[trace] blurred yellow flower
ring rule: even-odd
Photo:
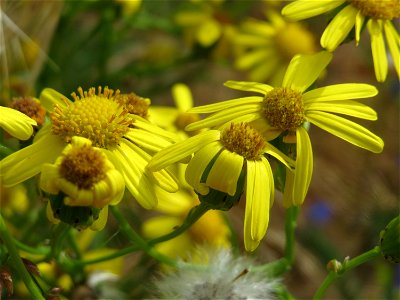
[[[189,132],[185,132],[184,130],[187,125],[200,119],[197,114],[191,114],[186,112],[193,107],[193,97],[191,92],[188,86],[182,83],[177,83],[172,86],[172,94],[175,106],[176,107],[164,106],[151,106],[149,109],[149,120],[153,123],[171,132],[178,132],[183,138],[187,138],[187,134],[192,134]]]
[[[376,78],[380,82],[385,82],[388,71],[388,63],[385,44],[385,37],[390,50],[396,72],[400,77],[400,37],[393,23],[395,19],[400,17],[400,4],[399,0],[350,0],[346,2],[345,0],[317,0],[313,1],[305,0],[298,0],[283,7],[282,14],[290,20],[299,20],[304,19],[318,15],[340,8],[340,10],[332,20],[330,21],[321,38],[321,46],[330,51],[334,51],[346,38],[354,26],[355,30],[355,40],[358,45],[360,37],[365,21],[371,38],[371,47]]]
[[[228,247],[230,244],[230,231],[221,212],[215,210],[211,210],[206,213],[184,233],[173,239],[160,243],[155,246],[156,250],[163,254],[173,258],[186,258],[191,255],[198,245],[205,244],[214,247],[221,246]],[[144,221],[142,228],[143,235],[148,238],[156,238],[172,231],[174,227],[181,225],[190,209],[199,203],[195,194],[188,189],[182,189],[175,193],[168,193],[159,189],[161,194],[159,204],[155,209],[165,215],[153,217]]]
[[[46,112],[45,108],[41,105],[39,100],[33,97],[19,97],[17,98],[13,98],[11,104],[10,102],[9,107],[19,111],[36,121],[37,125],[39,126],[43,125],[43,124],[45,120]]]
[[[149,163],[148,168],[154,172],[177,162],[194,153],[185,172],[186,180],[198,193],[205,195],[209,193],[211,188],[233,196],[243,191],[237,189],[244,172],[246,191],[246,207],[244,225],[244,240],[246,250],[251,251],[255,250],[266,233],[269,221],[269,211],[274,199],[274,179],[270,164],[263,154],[270,154],[289,167],[295,163],[290,158],[265,141],[261,134],[255,129],[246,123],[232,123],[219,130],[209,130],[166,148],[157,153]]]
[[[27,190],[23,184],[19,184],[12,187],[4,187],[0,182],[0,210],[3,215],[8,217],[15,213],[18,214],[24,214],[27,210],[29,206],[29,202],[27,194]]]
[[[141,5],[142,1],[143,0],[114,0],[122,6],[122,8],[124,15],[128,16],[132,15],[138,11]]]
[[[0,127],[8,133],[18,139],[23,140],[27,140],[32,136],[33,132],[33,126],[37,126],[37,122],[29,117],[23,113],[11,108],[5,107],[0,106]]]
[[[377,120],[377,113],[369,106],[348,99],[357,99],[375,96],[378,92],[375,87],[367,84],[338,84],[306,91],[330,62],[332,55],[325,51],[313,55],[298,55],[291,60],[280,87],[273,87],[262,83],[229,81],[224,84],[234,89],[262,94],[262,96],[250,96],[193,108],[188,112],[199,113],[212,113],[212,115],[200,121],[188,125],[186,129],[191,130],[220,126],[228,122],[239,122],[246,121],[259,130],[267,140],[272,140],[283,134],[284,142],[296,142],[296,156],[295,173],[288,172],[288,182],[285,186],[285,206],[303,204],[311,180],[313,165],[313,161],[311,143],[307,131],[304,127],[305,123],[309,122],[357,146],[375,153],[381,153],[384,144],[381,138],[354,122],[337,115],[338,114],[369,120]]]
[[[44,89],[40,96],[40,101],[50,114],[51,123],[44,126],[36,135],[33,144],[8,156],[0,162],[0,166],[2,170],[1,179],[5,186],[12,186],[40,173],[43,163],[53,163],[61,153],[66,145],[71,142],[73,136],[80,136],[89,139],[95,147],[101,148],[102,151],[122,174],[127,188],[139,203],[146,208],[153,208],[158,203],[154,191],[154,184],[158,185],[170,192],[175,192],[178,187],[173,177],[167,170],[155,173],[148,172],[145,167],[154,153],[174,142],[176,138],[174,134],[167,132],[137,115],[130,113],[130,107],[118,101],[119,90],[115,93],[111,89],[99,87],[98,92],[94,88],[84,91],[80,88],[78,89],[79,95],[73,93],[74,103],[53,89]]]
[[[225,24],[229,23],[226,17],[219,7],[223,1],[192,1],[196,6],[191,10],[187,10],[179,11],[175,16],[175,22],[186,30],[185,32],[187,41],[191,45],[196,42],[205,47],[209,47],[218,41],[223,36],[225,29]]]
[[[268,81],[275,85],[281,82],[285,71],[291,59],[297,54],[312,54],[317,52],[316,42],[312,33],[300,23],[289,23],[272,10],[268,10],[265,12],[268,21],[263,21],[254,19],[243,22],[240,27],[240,30],[233,36],[232,41],[237,48],[235,66],[240,70],[249,70],[249,78],[251,81],[264,82]]]

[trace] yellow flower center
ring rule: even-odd
[[[229,127],[225,128],[221,133],[221,137],[220,140],[226,149],[232,152],[234,152],[242,156],[248,160],[256,160],[260,158],[264,151],[266,144],[261,134],[247,123],[231,123]]]
[[[148,99],[143,98],[139,96],[134,93],[129,93],[131,94],[120,94],[115,96],[115,100],[126,108],[130,114],[138,115],[139,116],[143,118],[147,118],[148,113],[149,103]]]
[[[185,127],[190,124],[192,123],[200,120],[200,116],[198,114],[186,113],[179,113],[174,123],[175,126],[180,130],[185,131]],[[199,131],[191,131],[186,133],[189,134],[187,135],[193,136],[199,133]]]
[[[302,98],[302,94],[298,91],[287,88],[279,87],[280,88],[275,88],[266,94],[264,99],[262,105],[261,113],[265,116],[271,126],[278,128],[282,130],[292,130],[300,126],[304,121],[304,111]]]
[[[68,102],[66,107],[55,106],[54,110],[51,114],[52,126],[53,133],[62,137],[65,142],[69,143],[73,136],[79,136],[87,138],[92,141],[94,147],[109,148],[115,147],[123,136],[129,129],[129,127],[133,122],[129,117],[129,111],[114,99],[119,93],[118,89],[115,96],[113,90],[105,88],[103,92],[100,86],[97,95],[95,88],[90,88],[88,92],[82,90],[82,88],[78,88],[79,96],[73,93],[74,102]]]
[[[286,25],[281,27],[277,32],[275,36],[275,41],[278,48],[280,52],[288,61],[292,59],[296,54],[311,54],[316,52],[316,44],[315,39],[312,33],[298,23],[287,23]]]
[[[46,113],[46,110],[40,105],[39,101],[35,101],[33,98],[29,97],[23,97],[19,98],[14,98],[12,102],[10,103],[9,107],[19,111],[30,117],[37,122],[38,125],[42,125],[44,121]]]
[[[92,187],[94,183],[96,183],[104,179],[106,175],[106,166],[104,157],[100,151],[95,149],[89,145],[85,145],[80,147],[74,147],[66,154],[61,163],[59,171],[62,177],[76,185],[80,189],[88,189]]]
[[[351,4],[355,7],[360,10],[363,15],[376,19],[383,19],[390,20],[400,17],[400,0],[350,0]]]

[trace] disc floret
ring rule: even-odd
[[[62,137],[65,142],[69,143],[73,136],[79,136],[87,138],[92,141],[93,146],[110,149],[117,146],[120,140],[129,129],[129,127],[133,122],[129,116],[129,111],[114,98],[119,95],[119,89],[115,92],[106,86],[103,91],[100,86],[96,95],[96,88],[91,88],[84,92],[82,88],[78,88],[79,95],[72,93],[74,102],[65,101],[67,105],[63,107],[57,104],[50,116],[52,123],[52,129],[53,133]]]
[[[229,127],[225,128],[221,133],[221,137],[220,140],[226,149],[232,152],[234,152],[242,156],[248,160],[256,160],[260,159],[264,151],[266,144],[261,134],[255,129],[247,123],[231,123]]]
[[[398,0],[350,0],[351,4],[355,7],[360,10],[363,15],[376,19],[381,19],[390,20],[400,17],[400,1]]]
[[[302,98],[302,94],[298,91],[289,88],[279,87],[275,88],[266,94],[262,104],[262,113],[268,121],[271,126],[278,128],[282,130],[293,130],[300,126],[304,121],[305,116],[304,111]]]

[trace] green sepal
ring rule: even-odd
[[[388,261],[394,263],[400,263],[400,216],[397,217],[390,221],[388,225],[381,231],[380,236],[380,246],[381,252],[384,258]]]

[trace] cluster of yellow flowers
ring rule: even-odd
[[[158,211],[167,214],[147,219],[142,226],[143,236],[150,239],[167,234],[176,226],[181,224],[191,208],[205,201],[214,209],[226,210],[239,201],[245,201],[245,211],[243,223],[243,241],[246,251],[255,251],[266,234],[275,195],[275,169],[279,167],[285,170],[283,193],[283,204],[286,208],[301,205],[306,197],[313,175],[313,152],[308,127],[314,125],[354,145],[379,154],[385,145],[382,139],[364,127],[345,117],[375,121],[378,114],[361,100],[378,95],[378,90],[373,85],[361,83],[342,83],[319,87],[311,87],[324,72],[334,56],[334,52],[355,26],[355,39],[358,44],[364,22],[371,37],[371,47],[377,81],[386,81],[388,66],[384,39],[385,35],[397,74],[399,74],[400,40],[392,21],[400,15],[399,0],[374,1],[318,0],[296,0],[283,8],[282,15],[270,11],[266,13],[267,21],[252,19],[242,23],[239,29],[235,29],[220,15],[213,13],[220,5],[220,0],[204,4],[200,12],[180,12],[176,17],[176,23],[188,29],[187,36],[190,43],[199,42],[204,48],[229,38],[236,47],[235,66],[241,70],[248,70],[250,81],[226,81],[225,87],[250,94],[204,106],[194,106],[190,88],[180,82],[171,87],[176,108],[152,106],[150,99],[106,87],[91,88],[86,91],[80,88],[68,97],[48,87],[41,91],[39,98],[24,99],[23,104],[0,108],[0,127],[10,135],[20,140],[30,140],[30,144],[4,157],[0,162],[0,180],[2,189],[13,187],[38,175],[39,186],[47,199],[47,217],[53,223],[63,222],[81,230],[85,229],[100,230],[106,226],[109,206],[118,205],[127,191],[145,209]],[[213,210],[208,212],[186,232],[173,239],[154,246],[158,251],[172,257],[184,256],[194,243],[205,243],[227,247],[230,242],[230,231],[220,211]],[[303,25],[291,22],[319,15],[335,9],[341,10],[331,21],[321,37],[322,50],[318,50],[312,35]],[[139,0],[132,9],[139,9]]]

